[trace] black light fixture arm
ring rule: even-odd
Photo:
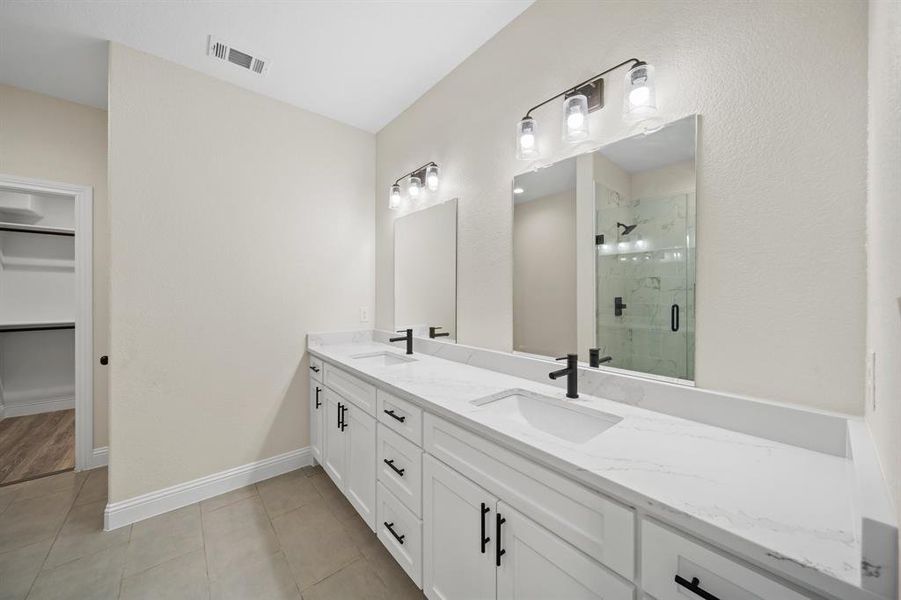
[[[434,161],[431,161],[417,168],[410,172],[403,175],[396,180],[395,179],[394,185],[399,185],[400,181],[407,177],[420,173],[430,166],[438,166]]]
[[[646,63],[636,58],[632,58],[606,70],[601,73],[573,86],[538,104],[529,109],[525,115],[524,119],[529,118],[532,112],[545,105],[571,92],[573,92],[584,86],[592,83],[600,79],[611,72],[632,63],[630,69]]]

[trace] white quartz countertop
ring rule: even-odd
[[[310,353],[338,365],[463,426],[467,426],[598,491],[605,492],[652,515],[685,527],[722,533],[715,542],[764,565],[785,560],[854,586],[860,586],[860,534],[854,496],[855,468],[852,460],[813,451],[582,394],[578,400],[567,400],[563,389],[417,352],[415,362],[385,366],[362,365],[352,356],[381,351],[403,354],[396,346],[369,341],[318,345],[311,340]],[[623,419],[614,426],[580,445],[493,417],[470,402],[512,388],[529,390],[581,406],[599,410]]]

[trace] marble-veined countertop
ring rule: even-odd
[[[366,340],[350,343],[320,343],[311,338],[308,351],[438,415],[450,419],[585,484],[655,516],[705,535],[700,535],[765,566],[787,560],[823,579],[821,589],[830,590],[834,581],[860,587],[861,550],[858,512],[855,508],[855,467],[850,460],[582,394],[578,400],[568,400],[560,388],[417,352],[414,362],[384,366],[364,364],[352,357],[375,352],[404,353],[395,346]],[[621,418],[615,426],[583,443],[573,443],[505,419],[501,422],[470,402],[511,389],[528,390]]]

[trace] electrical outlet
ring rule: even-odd
[[[877,408],[876,387],[876,375],[875,371],[876,367],[876,355],[874,351],[867,352],[866,361],[866,372],[865,376],[866,394],[866,401],[871,407],[873,412],[875,412]]]
[[[361,307],[360,310],[360,321],[366,324],[369,320],[368,307]]]

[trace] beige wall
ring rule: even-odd
[[[514,126],[530,106],[622,59],[637,56],[657,66],[660,114],[666,121],[693,113],[701,114],[698,166],[697,384],[701,387],[862,414],[865,299],[864,221],[866,138],[866,55],[867,5],[860,1],[786,2],[756,1],[737,3],[694,0],[682,2],[538,2],[496,35],[377,135],[376,241],[377,326],[392,325],[392,214],[387,208],[387,189],[397,176],[431,159],[442,165],[442,195],[459,198],[458,327],[460,343],[510,350],[512,342],[512,225],[511,180],[525,165],[514,158]],[[630,133],[621,118],[622,71],[607,79],[607,108],[592,115],[591,123],[596,141],[613,141]],[[546,159],[557,159],[573,151],[559,142],[559,102],[536,112]]]
[[[513,310],[515,317],[513,332],[513,349],[522,352],[558,357],[575,351],[577,340],[575,312],[576,307],[576,194],[574,189],[515,205],[514,213],[513,242],[514,262]]]
[[[901,522],[901,403],[901,250],[901,124],[901,89],[898,78],[901,67],[901,3],[877,0],[870,3],[869,90],[869,156],[867,221],[868,293],[867,345],[869,351],[875,353],[875,397],[868,389],[866,416],[880,452],[884,473],[891,486]]]
[[[93,435],[95,448],[107,446],[108,437],[108,390],[107,367],[100,366],[96,358],[109,352],[109,308],[108,304],[109,248],[107,185],[107,112],[99,109],[54,98],[6,85],[0,85],[0,173],[81,185],[93,186],[94,219],[94,239],[93,291],[94,397]]]
[[[110,50],[111,346],[110,501],[116,502],[308,445],[308,369],[304,358],[306,332],[360,327],[359,308],[373,305],[373,205],[375,146],[373,135],[259,95],[114,43]]]

